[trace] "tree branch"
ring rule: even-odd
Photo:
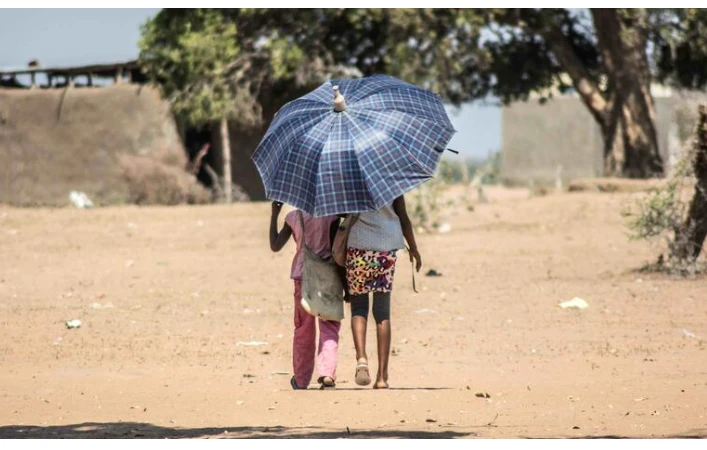
[[[555,25],[549,25],[543,29],[539,33],[549,46],[554,56],[571,77],[574,86],[577,91],[597,122],[604,127],[606,119],[606,114],[610,106],[607,100],[603,95],[598,86],[592,79],[587,69],[581,60],[577,55],[568,40],[564,35],[559,27]]]

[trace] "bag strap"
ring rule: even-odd
[[[411,269],[412,277],[412,283],[413,291],[416,293],[420,293],[416,290],[415,279],[415,270],[414,261],[415,260],[411,261],[411,265],[412,271]],[[406,245],[405,248],[408,252],[409,254],[410,250]]]
[[[298,251],[304,246],[306,246],[306,235],[303,214],[301,210],[298,210],[297,213],[300,223],[301,227],[301,237],[300,242],[298,246]]]
[[[355,214],[350,214],[351,218],[351,222],[349,225],[349,232],[358,219],[360,214],[358,213],[353,213]]]

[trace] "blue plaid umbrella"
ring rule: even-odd
[[[359,79],[334,80],[327,82],[312,92],[286,104],[278,112],[255,152],[253,158],[264,184],[267,198],[289,204],[314,216],[332,215],[376,210],[433,177],[442,153],[455,132],[440,98],[433,93],[389,76],[378,75]]]

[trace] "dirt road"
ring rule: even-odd
[[[17,209],[0,206],[0,438],[101,437],[432,437],[707,437],[707,278],[681,280],[635,272],[656,253],[644,243],[628,241],[620,211],[630,194],[575,193],[532,198],[499,190],[490,193],[492,202],[452,215],[450,233],[417,235],[426,270],[433,268],[442,276],[416,278],[419,294],[412,293],[411,267],[401,255],[393,298],[393,354],[388,392],[357,387],[353,381],[355,361],[348,321],[342,327],[337,391],[293,391],[289,388],[293,298],[288,269],[294,250],[292,243],[277,255],[267,245],[268,203],[161,208],[118,207],[90,210],[60,209]],[[562,310],[557,304],[578,296],[590,304],[586,310]],[[67,329],[65,321],[79,319],[81,328]],[[368,342],[376,342],[371,327]]]

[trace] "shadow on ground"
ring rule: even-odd
[[[307,438],[311,439],[322,438],[326,439],[345,438],[394,438],[417,439],[438,439],[476,437],[475,432],[444,431],[430,431],[383,429],[377,430],[334,430],[315,427],[285,427],[281,426],[265,427],[175,428],[159,426],[145,423],[127,422],[98,423],[88,422],[79,424],[50,426],[18,425],[0,427],[0,439],[102,439],[153,439],[232,438],[249,438],[253,439],[272,438]]]
[[[350,438],[393,439],[397,438],[410,439],[438,439],[471,438],[477,437],[477,433],[448,430],[432,431],[383,429],[375,430],[334,430],[315,427],[285,427],[281,426],[265,427],[229,427],[195,428],[163,427],[147,423],[127,422],[98,423],[88,422],[79,424],[51,426],[16,425],[0,427],[0,439],[160,439],[235,438],[262,439],[275,438],[279,439],[291,438],[325,439]],[[654,438],[681,439],[700,439],[707,438],[707,429],[695,429],[683,433],[667,436],[657,436]],[[549,438],[560,439],[615,439],[634,438],[629,436],[609,435],[600,436],[555,436]],[[518,436],[524,439],[534,439],[528,436]]]

